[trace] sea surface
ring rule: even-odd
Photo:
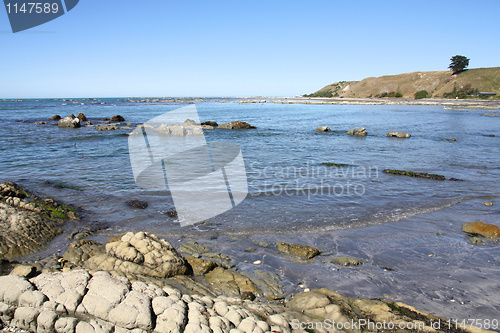
[[[210,120],[222,123],[238,120],[245,121],[258,128],[247,130],[205,130],[206,142],[229,142],[240,146],[246,169],[249,194],[238,206],[222,214],[193,225],[181,226],[177,218],[169,215],[175,208],[170,190],[141,189],[135,182],[129,154],[128,140],[133,128],[155,117],[191,104],[187,103],[133,103],[126,99],[42,100],[0,101],[0,182],[15,181],[38,193],[81,208],[83,219],[68,223],[64,234],[58,237],[43,251],[25,259],[34,259],[65,251],[70,241],[66,239],[69,233],[87,225],[107,226],[90,237],[106,243],[108,237],[128,231],[149,231],[166,238],[176,247],[188,240],[202,241],[214,250],[229,255],[240,272],[251,275],[258,268],[278,275],[287,295],[300,292],[306,288],[329,288],[349,297],[382,298],[406,302],[422,311],[457,320],[489,320],[500,318],[500,245],[496,240],[475,246],[461,230],[463,223],[477,221],[500,225],[500,118],[483,115],[500,113],[500,109],[406,105],[325,105],[257,103],[237,103],[233,100],[194,103],[202,122]],[[97,131],[93,126],[76,129],[63,129],[46,119],[56,114],[66,116],[82,112],[92,121],[103,123],[105,118],[120,114],[131,127],[114,131]],[[323,252],[320,257],[304,262],[279,254],[274,246],[262,247],[261,242],[272,244],[279,240],[315,246]],[[383,173],[384,168],[444,175],[460,181],[422,179]],[[364,262],[361,266],[346,268],[330,263],[334,256],[354,256]],[[369,134],[365,137],[348,136],[346,130],[365,126]],[[150,207],[143,210],[130,207],[125,203],[132,199],[147,201]],[[384,135],[390,131],[404,131],[412,135],[409,139],[389,138]],[[328,126],[332,131],[323,133],[315,132],[317,126]],[[48,121],[46,125],[35,125],[36,121]],[[482,205],[493,200],[493,206]],[[331,162],[340,166],[324,165]]]
[[[471,109],[446,109],[440,106],[371,105],[288,105],[265,103],[249,104],[227,103],[195,103],[201,121],[213,120],[222,123],[237,120],[246,121],[258,128],[251,130],[222,130],[204,131],[207,142],[219,141],[234,143],[240,146],[246,166],[249,194],[241,204],[228,212],[189,228],[184,228],[166,213],[175,209],[169,191],[141,190],[135,183],[130,163],[127,130],[101,132],[91,127],[75,129],[61,129],[56,126],[33,124],[57,114],[65,116],[82,112],[91,120],[107,118],[118,113],[134,126],[186,105],[133,103],[125,99],[103,99],[99,100],[32,100],[0,102],[0,180],[20,181],[50,194],[61,195],[73,204],[90,209],[97,219],[111,223],[111,230],[146,230],[166,235],[190,233],[226,233],[247,234],[267,232],[299,233],[335,230],[396,221],[427,212],[435,211],[474,197],[499,195],[500,165],[500,118],[483,116],[488,111]],[[384,174],[383,169],[395,169],[438,174],[464,181],[437,181]],[[140,212],[124,204],[132,198],[148,201],[150,208]],[[361,137],[345,135],[347,130],[366,126],[369,136]],[[405,131],[413,136],[408,139],[389,138],[384,135],[390,131]],[[324,133],[315,132],[316,126],[328,126],[332,131]],[[322,163],[336,163],[344,166],[327,166]],[[54,188],[54,184],[62,184],[66,189]],[[442,141],[455,138],[455,142]]]

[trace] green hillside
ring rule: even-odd
[[[490,68],[484,68],[470,69],[458,74],[454,74],[450,71],[417,72],[386,76],[365,78],[361,81],[340,81],[324,87],[312,94],[305,96],[316,97],[333,97],[356,98],[383,97],[393,97],[414,98],[416,92],[424,90],[428,92],[428,97],[439,98],[454,98],[458,96],[461,98],[476,92],[492,92],[497,94],[496,99],[500,94],[500,67],[494,67]]]

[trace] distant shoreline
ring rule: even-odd
[[[423,99],[401,98],[354,98],[332,97],[328,98],[324,97],[301,97],[303,96],[289,97],[255,96],[250,96],[246,97],[94,97],[90,98],[86,97],[78,98],[24,98],[0,99],[0,102],[21,102],[27,100],[57,100],[76,103],[89,101],[94,104],[101,100],[110,99],[120,99],[127,100],[134,103],[163,104],[205,103],[218,103],[261,104],[271,103],[272,104],[297,104],[320,105],[421,105],[430,106],[434,105],[454,108],[459,107],[486,109],[500,109],[500,100],[468,99],[439,99],[433,98]]]

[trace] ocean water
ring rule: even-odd
[[[258,268],[278,275],[287,295],[300,292],[305,288],[329,288],[349,297],[382,298],[405,302],[423,311],[455,320],[491,320],[500,317],[500,247],[497,241],[487,241],[481,246],[472,245],[461,229],[462,223],[478,221],[499,225],[500,135],[500,117],[486,117],[485,113],[499,113],[499,109],[491,110],[458,107],[391,105],[287,105],[283,104],[196,103],[200,121],[212,120],[221,123],[237,120],[246,121],[258,127],[251,130],[222,130],[204,131],[207,142],[229,142],[240,146],[246,167],[249,195],[232,210],[198,224],[183,227],[167,213],[175,208],[169,191],[140,189],[135,183],[129,158],[128,135],[133,130],[99,132],[95,128],[61,129],[53,125],[34,125],[56,114],[65,116],[82,112],[92,121],[119,114],[135,126],[187,104],[140,104],[121,99],[71,101],[50,100],[0,101],[0,182],[15,181],[39,193],[81,208],[83,219],[68,223],[63,234],[52,241],[45,251],[20,259],[31,260],[57,253],[62,254],[70,242],[65,237],[74,230],[97,222],[109,226],[90,237],[105,243],[108,237],[128,231],[148,231],[164,237],[176,247],[188,240],[202,241],[216,251],[229,255],[239,272],[251,275]],[[279,240],[315,246],[323,252],[321,256],[306,262],[279,254],[274,246],[262,247],[257,242],[272,244]],[[438,174],[463,181],[441,181],[384,174],[383,169],[396,169]],[[330,263],[333,256],[356,256],[364,265],[352,268],[339,267]],[[146,200],[150,206],[143,210],[131,208],[125,203],[132,199]],[[367,128],[368,137],[348,136],[345,131],[363,126]],[[384,135],[390,131],[403,131],[413,134],[409,139],[388,138]],[[329,126],[332,131],[324,133],[315,132],[316,126]],[[343,167],[327,167],[323,163],[343,163]],[[491,200],[495,205],[487,207],[482,204]],[[455,138],[454,143],[442,140]]]
[[[420,214],[439,210],[472,198],[500,195],[497,183],[500,179],[500,118],[483,116],[487,111],[480,109],[446,109],[440,106],[368,105],[292,105],[272,104],[200,103],[196,105],[201,121],[213,120],[222,123],[236,120],[247,121],[258,128],[251,130],[221,130],[205,131],[206,141],[232,142],[240,146],[246,166],[249,194],[242,203],[230,211],[191,227],[182,227],[167,212],[175,209],[169,191],[143,190],[134,183],[129,155],[127,130],[101,132],[91,127],[75,129],[62,129],[52,125],[34,125],[35,121],[45,120],[55,114],[65,116],[82,112],[91,120],[104,118],[119,114],[135,126],[184,105],[180,104],[145,104],[131,103],[124,99],[73,100],[45,100],[0,101],[0,181],[18,181],[33,188],[88,210],[88,219],[109,222],[111,233],[132,230],[144,230],[166,235],[204,234],[303,233],[343,229],[396,221]],[[439,181],[384,174],[383,169],[396,169],[439,174],[464,181]],[[148,201],[150,205],[145,211],[129,207],[124,203],[132,198]],[[346,136],[347,129],[367,127],[368,137]],[[384,135],[390,131],[403,131],[413,134],[409,139],[388,138]],[[315,132],[316,126],[329,126],[332,131],[324,133]],[[345,165],[341,167],[326,166],[322,163],[335,163]],[[70,188],[53,187],[59,182]],[[442,140],[456,138],[456,143]]]

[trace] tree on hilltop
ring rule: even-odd
[[[448,68],[452,70],[454,75],[464,71],[469,64],[469,60],[467,57],[460,55],[456,55],[451,58],[451,62]]]

